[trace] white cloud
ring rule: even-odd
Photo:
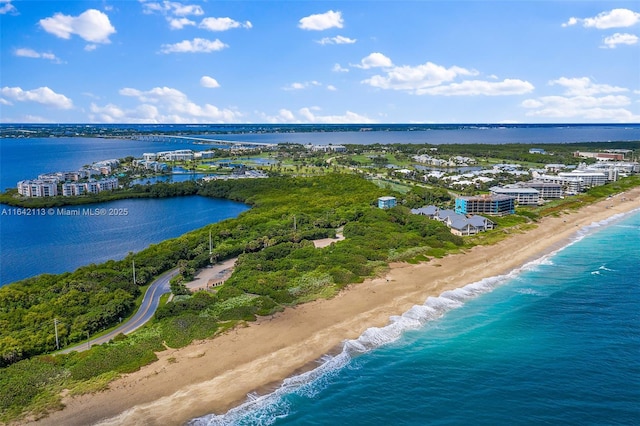
[[[3,98],[0,98],[0,104],[8,106],[13,105],[11,102]]]
[[[73,33],[86,41],[94,43],[110,43],[109,36],[117,32],[111,24],[108,16],[102,12],[95,9],[89,9],[76,17],[57,13],[52,17],[44,18],[39,21],[40,26],[46,31],[60,38],[69,39]]]
[[[344,68],[339,64],[337,63],[333,66],[332,71],[335,72],[349,72],[349,70],[348,68]]]
[[[476,76],[480,73],[476,70],[453,66],[449,68],[429,62],[415,66],[394,66],[390,58],[378,53],[373,53],[362,60],[360,64],[354,66],[363,69],[368,69],[376,67],[383,68],[384,73],[372,76],[360,82],[380,89],[404,91],[416,95],[467,96],[475,96],[479,95],[490,96],[521,95],[533,91],[534,87],[530,82],[518,79],[505,79],[497,82],[498,77],[494,75],[487,76],[493,81],[477,80],[464,80],[460,82],[454,80],[470,76]]]
[[[217,80],[209,76],[202,76],[200,80],[200,85],[207,88],[216,88],[220,87],[220,85]]]
[[[185,5],[181,3],[168,1],[158,2],[146,2],[146,0],[140,0],[143,7],[143,13],[147,14],[151,14],[156,12],[164,14],[168,14],[176,16],[189,16],[191,15],[200,16],[204,14],[202,7],[198,5]]]
[[[343,23],[342,12],[330,10],[322,14],[314,14],[300,19],[298,27],[305,30],[313,30],[320,31],[332,28],[343,28],[344,21]]]
[[[586,77],[574,78],[561,77],[548,83],[552,86],[557,85],[565,88],[564,95],[571,96],[589,96],[599,94],[627,92],[628,89],[620,87],[612,86],[605,84],[597,84],[592,82],[590,78]]]
[[[169,25],[171,29],[175,29],[177,30],[182,29],[186,26],[195,26],[196,24],[197,23],[185,17],[180,17],[182,18],[167,18]]]
[[[97,47],[97,45],[95,44],[87,44],[84,48],[84,50],[90,52],[90,51],[94,51]]]
[[[295,82],[287,86],[283,87],[283,90],[289,90],[287,91],[296,90],[300,90],[308,88],[314,86],[319,86],[323,85],[319,82],[314,80],[315,81],[299,82]]]
[[[605,29],[615,28],[630,27],[640,22],[640,13],[627,9],[618,8],[610,11],[602,12],[594,17],[581,19],[582,18],[571,17],[568,22],[561,25],[564,27],[575,25],[581,22],[583,26],[588,28]]]
[[[424,89],[437,86],[451,81],[460,76],[467,76],[478,75],[477,71],[467,69],[455,66],[448,68],[429,62],[414,67],[410,66],[395,66],[387,70],[385,75],[375,75],[362,82],[377,88],[408,91],[412,93],[423,94],[418,92]]]
[[[0,15],[7,14],[17,14],[18,12],[14,5],[10,4],[12,0],[0,0]]]
[[[521,106],[530,110],[525,115],[535,117],[596,121],[635,122],[640,121],[640,115],[635,114],[625,108],[631,104],[631,100],[625,95],[614,95],[610,93],[625,92],[629,89],[602,84],[595,84],[588,78],[567,78],[563,77],[548,83],[552,86],[560,85],[566,89],[562,96],[556,95],[540,97],[536,99],[528,99],[522,102]]]
[[[203,19],[198,27],[206,30],[219,32],[241,27],[249,29],[253,27],[250,21],[246,21],[243,23],[234,20],[228,17],[219,18],[209,17]]]
[[[299,115],[303,117],[304,121],[311,123],[337,124],[350,123],[375,123],[375,121],[365,116],[349,111],[342,115],[317,115],[310,111],[314,108],[303,108],[298,111]]]
[[[387,57],[383,54],[378,52],[375,52],[370,54],[366,57],[362,59],[360,64],[352,66],[364,69],[368,69],[378,67],[389,67],[393,66],[391,59]]]
[[[325,37],[320,40],[316,42],[322,45],[333,44],[351,44],[356,43],[357,40],[346,37],[339,35],[338,36],[332,37]]]
[[[610,36],[609,36],[604,39],[604,47],[611,48],[615,48],[621,44],[629,45],[633,45],[638,43],[638,36],[632,34],[624,33],[616,33]]]
[[[230,109],[222,109],[210,104],[199,105],[193,102],[182,92],[176,89],[167,87],[157,87],[147,91],[143,91],[133,88],[124,88],[119,91],[120,95],[137,98],[142,104],[132,109],[123,109],[112,104],[101,107],[93,104],[90,117],[92,121],[111,122],[166,123],[200,123],[213,122],[218,123],[237,122],[242,115],[237,111]]]
[[[209,40],[201,38],[195,38],[192,40],[186,40],[173,44],[162,44],[161,53],[207,53],[221,50],[229,46],[218,39],[214,40]]]
[[[20,57],[37,58],[47,59],[52,61],[56,63],[61,63],[61,60],[54,55],[55,54],[43,52],[41,53],[29,48],[20,48],[15,50],[15,55]]]
[[[332,91],[337,91],[337,88],[335,86],[331,85],[327,85],[327,90]]]
[[[475,96],[479,95],[492,96],[519,95],[529,93],[534,90],[534,86],[529,82],[517,79],[506,79],[501,82],[474,80],[467,80],[460,83],[455,83],[422,89],[418,89],[415,93],[419,95],[426,94],[432,95],[455,96]]]
[[[34,102],[60,109],[69,109],[73,108],[73,103],[71,99],[61,94],[56,93],[48,87],[42,87],[35,89],[26,91],[18,87],[3,87],[0,92],[4,97],[21,102]]]

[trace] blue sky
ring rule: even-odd
[[[119,123],[578,123],[640,122],[640,7],[638,2],[598,1],[224,1],[60,1],[0,0],[0,121],[5,122]]]

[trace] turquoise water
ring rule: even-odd
[[[246,404],[221,415],[212,415],[192,420],[190,425],[399,425],[516,424],[625,425],[640,424],[640,229],[640,211],[588,227],[568,246],[507,275],[484,280],[428,300],[399,317],[392,318],[389,327],[369,329],[357,340],[345,342],[342,354],[324,357],[315,370],[286,380],[278,390],[268,395],[250,395]]]

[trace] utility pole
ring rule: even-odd
[[[135,260],[132,260],[133,274],[133,282],[135,286],[136,284],[135,267]]]
[[[295,215],[293,216],[294,222],[294,232],[298,231],[297,230],[296,216]]]
[[[87,335],[87,349],[89,350],[91,346],[90,345],[89,331],[86,331]]]
[[[212,251],[212,240],[211,229],[209,232],[209,254],[211,257]]]
[[[58,330],[57,327],[58,322],[57,318],[54,318],[54,326],[55,330],[56,346],[57,350],[59,350],[60,349],[59,344]]]

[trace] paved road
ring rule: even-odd
[[[172,277],[178,274],[180,268],[176,268],[163,274],[159,277],[150,285],[145,294],[140,307],[136,313],[126,322],[110,332],[104,335],[90,341],[90,346],[104,343],[109,341],[119,334],[128,334],[133,332],[142,326],[151,319],[159,305],[160,297],[164,294],[170,292],[170,287],[169,282]],[[87,342],[62,350],[56,353],[68,353],[74,351],[80,352],[88,349],[89,345],[88,346]]]

